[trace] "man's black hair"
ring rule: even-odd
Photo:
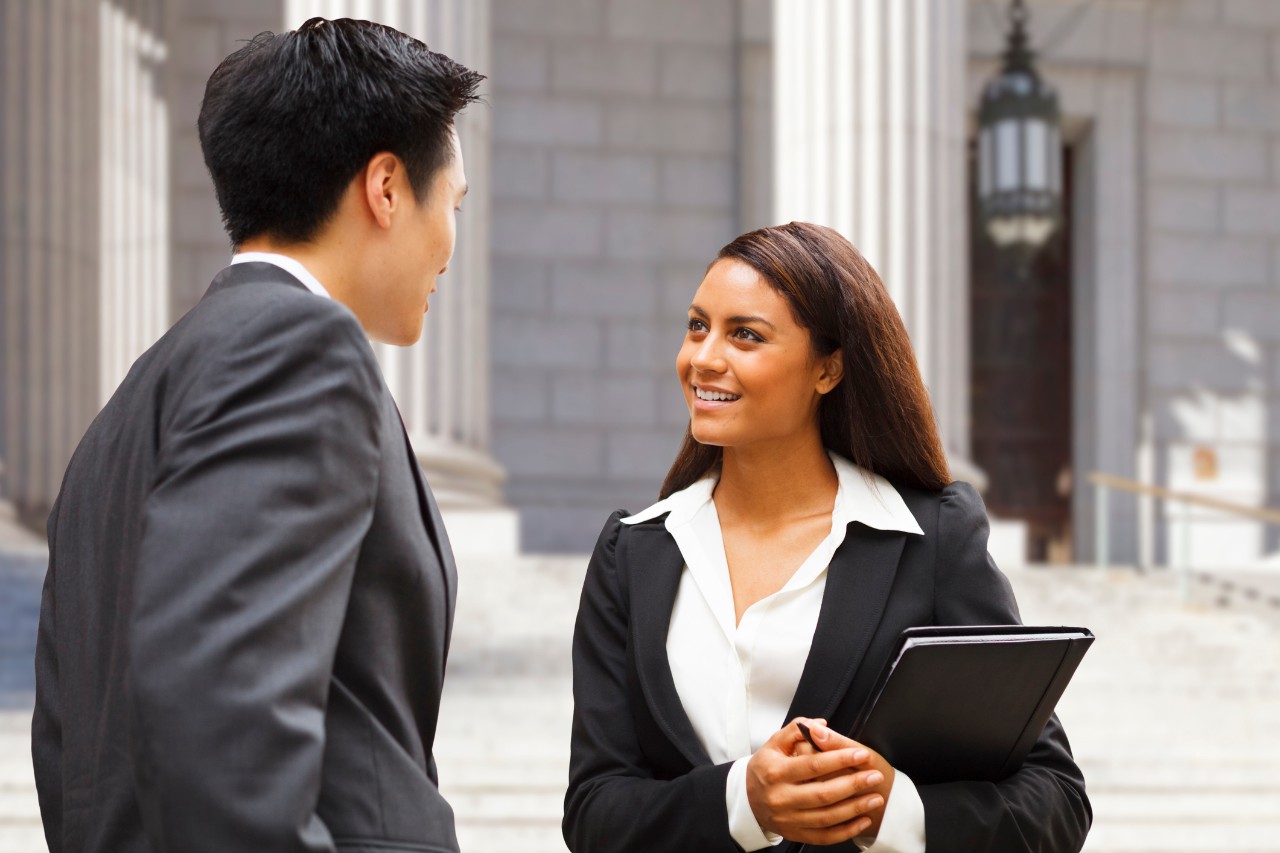
[[[198,122],[202,150],[233,247],[260,235],[286,242],[308,242],[334,213],[348,185],[375,154],[386,150],[401,158],[418,202],[426,198],[434,174],[453,157],[450,136],[456,114],[477,98],[476,89],[484,77],[391,27],[362,20],[312,18],[294,32],[260,34],[220,63],[207,84]]]

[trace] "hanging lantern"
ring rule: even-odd
[[[1035,71],[1026,28],[1028,13],[1022,0],[1013,0],[1010,12],[1011,25],[1002,71],[985,86],[979,108],[978,195],[982,225],[998,246],[1031,251],[1043,246],[1062,220],[1060,112],[1056,93]]]

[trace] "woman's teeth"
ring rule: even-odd
[[[734,395],[726,393],[712,391],[708,391],[695,387],[695,393],[698,398],[705,401],[734,401],[740,399],[740,395]]]

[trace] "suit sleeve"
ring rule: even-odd
[[[55,596],[54,572],[55,560],[55,528],[60,504],[56,501],[48,520],[48,563],[42,591],[35,661],[36,697],[32,720],[32,751],[33,769],[46,840],[50,853],[61,853],[63,846],[61,831],[63,820],[62,720],[58,661],[56,653]]]
[[[1056,715],[1048,723],[1020,770],[1001,782],[961,782],[917,786],[925,810],[927,843],[930,853],[986,851],[1062,853],[1081,850],[1093,817],[1082,774],[1073,759],[1067,739]],[[987,548],[989,525],[981,498],[969,484],[955,483],[944,490],[939,510],[935,602],[935,624],[1011,624],[1021,622],[1010,583],[991,561]]]
[[[737,853],[740,849],[730,836],[725,793],[730,763],[697,767],[677,779],[658,779],[647,762],[638,739],[627,679],[629,611],[618,577],[616,553],[621,513],[615,513],[608,521],[591,558],[583,588],[573,642],[573,684],[574,702],[569,779],[562,830],[572,853],[678,853],[695,850],[705,853]]]
[[[129,628],[130,750],[143,824],[153,851],[331,851],[334,841],[317,813],[331,672],[360,544],[371,522],[379,460],[380,381],[371,349],[351,314],[334,302],[310,300],[251,320],[216,355],[164,414],[155,482],[148,497]]]

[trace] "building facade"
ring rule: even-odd
[[[1046,474],[1005,464],[982,436],[1018,416],[1016,392],[993,396],[975,358],[991,330],[1017,325],[982,301],[983,249],[970,215],[969,157],[978,91],[999,65],[1006,3],[986,0],[409,0],[3,0],[0,132],[0,312],[0,493],[32,520],[47,510],[77,438],[137,355],[193,303],[230,256],[194,131],[204,80],[222,57],[257,31],[295,26],[311,15],[369,17],[400,27],[489,75],[489,105],[468,110],[461,131],[472,185],[457,252],[420,346],[378,353],[428,474],[465,540],[495,529],[527,551],[586,551],[610,510],[651,503],[688,422],[673,370],[689,299],[717,249],[745,229],[795,218],[824,222],[846,233],[880,271],[910,329],[955,475],[986,484],[994,498],[1009,483]],[[1280,504],[1280,8],[1269,0],[1040,0],[1029,5],[1040,70],[1061,95],[1070,216],[1042,285],[1057,288],[1063,345],[1050,351],[1070,406],[1054,416],[1064,455],[1053,483],[1063,508],[1037,559],[1091,560],[1102,532],[1113,562],[1242,566],[1280,550],[1280,532],[1251,521],[1113,493],[1100,508],[1087,476],[1094,471],[1256,506]]]

